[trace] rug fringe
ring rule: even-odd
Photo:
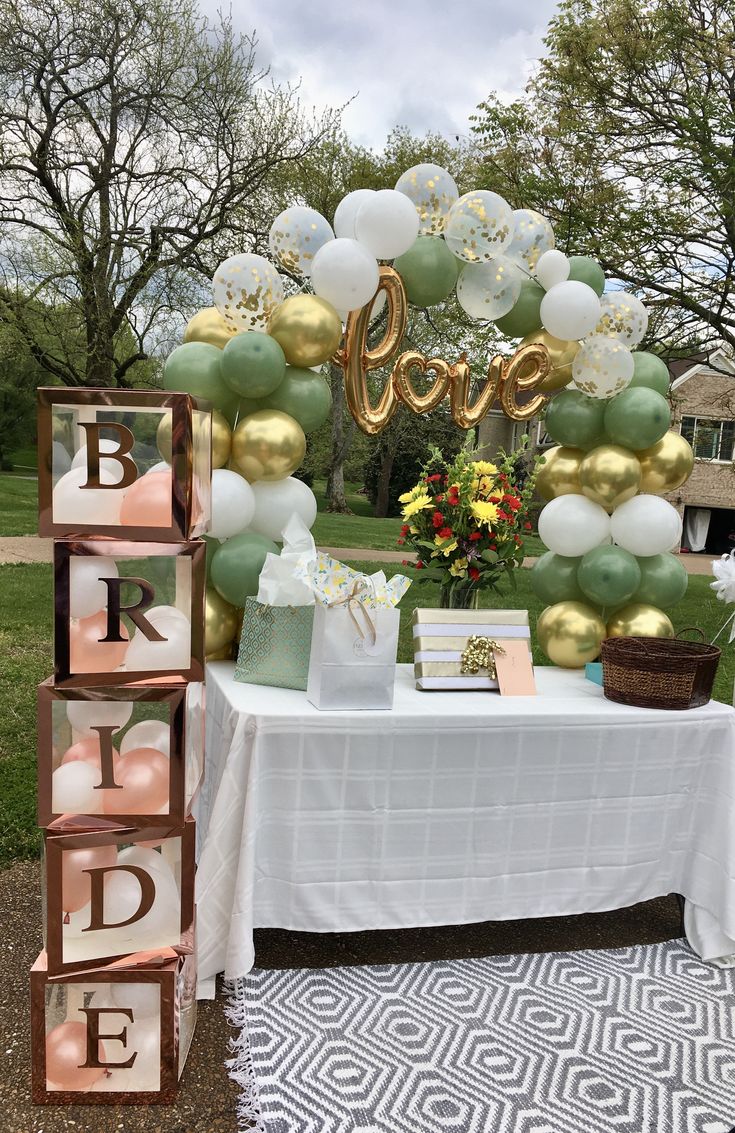
[[[244,996],[244,981],[238,980],[225,984],[225,989],[229,997],[225,1006],[225,1014],[228,1024],[239,1031],[237,1037],[229,1039],[229,1047],[235,1057],[225,1062],[230,1077],[241,1089],[237,1107],[238,1127],[241,1132],[253,1130],[257,1133],[266,1133],[260,1106],[247,1031],[247,1017]]]

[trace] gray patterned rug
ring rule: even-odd
[[[735,1126],[735,972],[703,964],[682,941],[614,950],[508,956],[418,964],[275,971],[256,970],[232,989],[229,1017],[240,1030],[230,1071],[243,1087],[240,1130],[254,1126],[265,1133],[732,1133]]]

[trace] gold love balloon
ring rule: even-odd
[[[227,322],[215,307],[208,307],[200,310],[189,320],[184,333],[184,342],[204,342],[221,349],[226,345],[237,332],[239,328]]]
[[[607,626],[607,634],[611,637],[635,636],[650,637],[673,637],[675,633],[673,624],[665,612],[654,606],[641,603],[632,603],[617,611],[610,619]]]
[[[421,353],[411,351],[403,353],[396,362],[392,375],[392,383],[397,396],[415,413],[429,412],[438,406],[445,396],[450,387],[450,366],[444,361],[437,358],[426,359]],[[423,374],[432,370],[437,376],[431,388],[423,395],[417,394],[413,386],[410,375],[411,369],[416,369]]]
[[[637,494],[641,483],[641,466],[635,453],[623,447],[611,444],[603,444],[585,454],[579,466],[579,477],[582,493],[590,499],[610,512]]]
[[[691,474],[694,464],[694,456],[690,443],[676,431],[669,431],[654,445],[636,454],[641,466],[642,474],[640,491],[651,494],[665,494],[681,486]]]
[[[232,442],[232,461],[238,470],[249,482],[281,480],[291,475],[302,463],[306,449],[306,438],[300,425],[290,416],[278,410],[267,409],[258,411],[243,418],[234,430]]]
[[[213,587],[208,587],[206,591],[205,604],[205,653],[209,655],[218,652],[231,645],[235,637],[238,619],[238,611],[223,599]]]
[[[597,612],[587,604],[575,601],[562,601],[545,609],[539,617],[537,623],[538,640],[541,648],[553,664],[565,668],[581,668],[599,655],[602,641],[606,635],[605,623]]]
[[[579,473],[580,463],[586,454],[581,450],[560,445],[544,451],[544,462],[539,464],[535,485],[538,492],[544,500],[548,501],[565,494],[582,494]]]
[[[548,374],[540,381],[536,387],[540,392],[548,393],[563,388],[571,382],[573,376],[572,371],[572,364],[579,348],[579,342],[562,340],[550,335],[543,327],[525,336],[520,345],[521,348],[531,345],[538,344],[544,346],[550,357],[550,368]]]
[[[269,321],[268,332],[280,345],[289,365],[307,368],[319,365],[328,360],[335,352],[339,346],[342,335],[342,326],[340,317],[334,308],[325,300],[314,295],[300,294],[288,298],[276,308]]]
[[[229,460],[231,447],[231,431],[228,423],[223,414],[215,409],[212,413],[211,431],[212,435],[212,469],[224,467]],[[156,435],[156,442],[160,455],[164,461],[171,464],[172,454],[171,432],[172,428],[172,415],[168,413],[163,415],[159,424]]]

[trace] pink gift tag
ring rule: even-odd
[[[531,656],[527,641],[505,639],[502,644],[503,652],[495,651],[494,656],[500,694],[510,696],[521,696],[536,695],[536,689]]]

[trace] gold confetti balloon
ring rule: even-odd
[[[633,354],[619,338],[609,335],[596,334],[581,343],[573,361],[572,368],[574,386],[582,392],[594,398],[609,399],[621,392],[629,385],[634,373]]]
[[[544,452],[544,462],[539,464],[536,480],[536,489],[544,500],[549,501],[565,494],[582,494],[579,472],[581,462],[585,454],[581,450],[563,446],[555,446]]]
[[[551,335],[542,327],[523,338],[520,347],[536,344],[542,345],[547,349],[551,362],[551,369],[548,375],[537,388],[540,392],[551,392],[567,386],[572,380],[572,364],[579,348],[579,342],[559,339]]]
[[[223,599],[213,587],[208,587],[206,591],[205,604],[205,652],[207,656],[218,652],[231,645],[235,637],[238,620],[238,611]]]
[[[694,464],[694,454],[688,441],[675,431],[669,431],[655,444],[649,448],[638,452],[637,456],[642,469],[641,491],[650,494],[665,494],[681,486],[691,474]]]
[[[641,482],[641,466],[635,454],[629,450],[617,445],[603,444],[584,455],[579,466],[579,481],[584,495],[610,512],[638,493]]]
[[[545,252],[554,248],[555,243],[553,229],[550,223],[542,214],[530,209],[518,209],[513,212],[514,227],[512,240],[505,253],[508,258],[522,267],[525,271],[534,272],[540,256]]]
[[[291,206],[280,213],[271,226],[269,237],[269,248],[274,259],[286,272],[303,277],[309,277],[314,256],[324,244],[334,239],[334,232],[325,217],[315,210],[305,206]]]
[[[249,253],[243,253],[228,258],[219,265],[213,278],[213,295],[216,308],[228,324],[236,331],[265,331],[275,309],[284,301],[283,283],[275,267],[262,256]]]
[[[446,219],[444,233],[447,244],[454,255],[471,263],[477,263],[489,261],[505,250],[512,241],[514,229],[513,213],[508,203],[496,193],[485,190],[475,190],[460,197],[451,207]]]
[[[226,321],[215,307],[208,307],[200,310],[188,321],[183,338],[184,343],[195,342],[203,342],[221,349],[225,346],[236,333],[238,328]]]
[[[419,235],[440,235],[444,230],[446,218],[453,204],[458,200],[459,194],[455,181],[445,169],[433,163],[421,163],[411,168],[401,175],[394,188],[408,197],[416,208],[419,218]]]
[[[232,461],[236,468],[249,482],[281,480],[291,475],[302,463],[306,448],[306,438],[300,425],[290,416],[278,410],[261,410],[245,417],[237,426],[233,434],[232,449]]]
[[[606,635],[605,623],[597,612],[585,603],[574,601],[563,601],[546,608],[539,617],[537,623],[537,633],[540,647],[553,664],[565,668],[581,668],[599,655],[602,641]]]
[[[342,335],[341,320],[335,309],[325,300],[313,295],[302,294],[289,297],[275,310],[269,322],[268,333],[280,344],[289,365],[307,368],[319,365],[331,358],[339,346]]]
[[[610,637],[636,636],[651,637],[674,637],[675,633],[672,622],[664,611],[654,606],[642,603],[631,603],[615,613],[608,622],[607,633]]]
[[[634,295],[621,291],[614,291],[603,294],[600,300],[601,318],[592,335],[614,336],[630,348],[638,344],[644,337],[648,324],[648,314],[642,302]]]
[[[223,414],[215,409],[212,413],[212,469],[224,467],[229,459],[231,447],[231,431],[227,421]],[[156,435],[156,443],[160,454],[163,460],[170,464],[172,457],[172,442],[171,438],[172,416],[169,412],[162,417]]]

